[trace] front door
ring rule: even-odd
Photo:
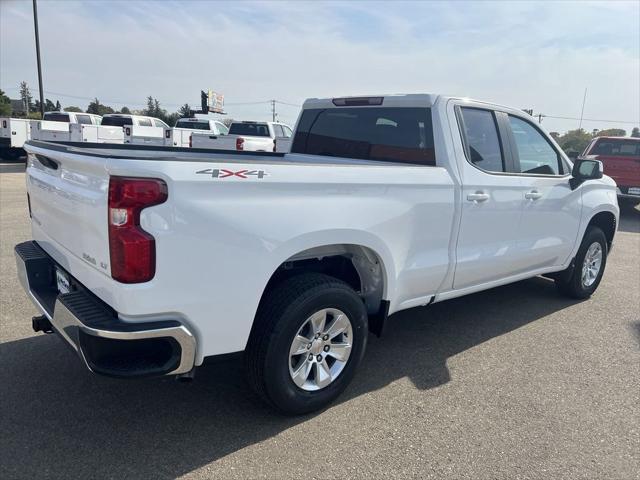
[[[519,260],[518,267],[524,272],[565,264],[575,245],[581,214],[581,189],[572,190],[569,185],[569,167],[560,154],[547,138],[545,134],[526,118],[508,114],[509,135],[516,170],[520,175],[522,186],[522,200],[524,204],[517,242]]]

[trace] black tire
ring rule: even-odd
[[[556,286],[561,294],[578,299],[585,299],[590,297],[598,287],[603,275],[606,265],[608,250],[608,246],[606,237],[603,231],[599,228],[595,226],[589,226],[586,231],[575,258],[574,266],[558,275],[555,279]],[[582,273],[585,257],[590,246],[595,242],[599,243],[603,253],[600,268],[594,282],[588,286],[584,285],[582,279]]]
[[[368,333],[367,314],[362,300],[348,284],[333,277],[316,273],[304,273],[285,280],[266,293],[258,309],[245,354],[246,368],[249,384],[263,400],[283,413],[297,415],[311,412],[322,408],[338,397],[349,384],[364,355]],[[351,354],[341,372],[327,387],[314,391],[306,391],[296,385],[292,379],[289,370],[289,352],[294,336],[312,314],[325,308],[337,308],[346,314],[351,323],[353,333]]]

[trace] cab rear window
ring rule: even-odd
[[[210,130],[209,122],[203,122],[189,121],[181,120],[176,123],[176,128],[180,128],[200,130]]]
[[[132,125],[132,119],[129,117],[103,117],[102,120],[101,125],[106,126],[119,126]]]
[[[292,146],[291,152],[327,156],[435,166],[435,157],[431,111],[427,108],[342,107],[338,108],[304,110],[299,122]]]
[[[64,113],[51,112],[47,112],[46,114],[45,112],[43,119],[49,121],[65,122],[68,123],[70,122],[68,114]]]
[[[258,136],[261,137],[271,137],[267,123],[232,123],[229,129],[229,134],[232,135]]]

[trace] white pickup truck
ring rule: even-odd
[[[227,135],[220,136],[197,132],[193,133],[190,145],[194,148],[262,152],[288,152],[291,144],[292,129],[287,125],[276,122],[266,122],[245,121],[231,123]]]
[[[24,155],[23,144],[30,139],[31,124],[29,119],[24,119],[5,117],[0,117],[0,158],[5,159],[14,159]]]
[[[207,135],[208,139],[216,140],[219,136],[228,135],[229,129],[221,122],[213,119],[203,118],[197,116],[192,118],[182,118],[177,121],[175,126],[171,132],[171,141],[170,146],[186,148],[192,147],[192,136],[194,133]]]
[[[77,137],[78,130],[72,130],[72,125],[86,125],[94,127],[99,126],[101,122],[101,116],[93,114],[74,112],[45,112],[43,119],[31,121],[31,139],[35,140],[63,142],[80,141]]]
[[[249,382],[267,403],[294,415],[319,409],[337,397],[351,380],[364,355],[369,330],[379,335],[388,315],[540,275],[553,277],[561,293],[577,298],[590,297],[601,281],[619,217],[615,183],[603,174],[598,160],[578,159],[573,166],[552,138],[519,109],[460,98],[424,94],[306,100],[299,119],[290,153],[211,152],[102,145],[82,147],[32,141],[24,144],[28,154],[27,183],[33,240],[15,246],[19,280],[43,315],[32,319],[34,330],[59,333],[93,372],[120,377],[159,375],[191,376],[207,357],[243,351]]]

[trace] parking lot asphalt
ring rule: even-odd
[[[12,246],[30,238],[23,168],[3,165],[0,172],[0,478],[218,478],[331,479],[335,478],[568,479],[639,479],[640,463],[640,210],[625,206],[603,282],[591,300],[575,301],[560,297],[550,280],[538,278],[394,315],[383,338],[371,337],[365,359],[351,386],[337,403],[320,413],[294,418],[282,417],[260,404],[245,385],[240,364],[234,361],[202,367],[192,383],[184,384],[171,379],[121,381],[88,373],[55,335],[33,334],[29,320],[37,313],[17,282]]]

